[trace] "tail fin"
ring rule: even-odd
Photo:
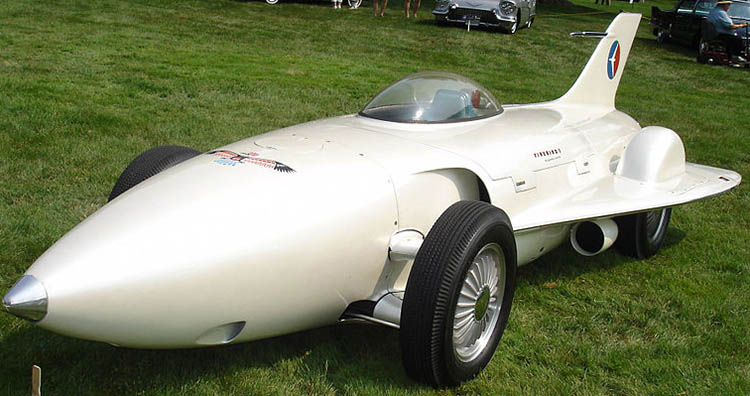
[[[606,106],[614,108],[616,92],[641,18],[641,14],[629,13],[619,13],[607,29],[605,37],[601,39],[585,67],[569,91],[557,100],[558,103],[567,104],[585,104]]]

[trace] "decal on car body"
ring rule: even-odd
[[[228,150],[216,150],[207,153],[207,155],[214,155],[220,157],[222,157],[214,161],[215,162],[224,165],[234,166],[238,164],[252,164],[272,169],[279,172],[286,173],[292,173],[296,172],[294,169],[280,162],[273,160],[261,158],[257,158],[259,154],[254,152],[244,153],[238,153]]]
[[[617,72],[619,66],[620,56],[620,48],[619,41],[615,40],[611,47],[610,46],[609,56],[607,60],[607,71],[609,79],[613,79]]]

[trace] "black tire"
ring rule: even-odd
[[[697,50],[698,48],[702,37],[700,32],[699,32],[692,38],[691,42],[692,48]]]
[[[662,44],[664,44],[667,40],[667,33],[664,31],[659,29],[656,34],[657,39],[657,43],[661,45]]]
[[[671,208],[665,208],[663,209],[618,217],[614,219],[618,225],[618,236],[614,246],[623,254],[639,259],[644,259],[653,256],[661,247],[666,237],[667,230],[671,216]]]
[[[475,377],[490,361],[507,324],[514,294],[516,270],[516,245],[510,220],[503,210],[481,201],[459,201],[447,209],[438,219],[426,237],[416,257],[408,279],[401,312],[400,337],[403,364],[408,375],[416,380],[428,383],[435,387],[452,386]],[[487,262],[491,263],[497,271],[485,271],[488,283],[482,280],[470,281],[470,274],[478,274],[476,268]],[[455,343],[454,337],[473,336],[474,329],[479,329],[479,335],[465,349]],[[478,285],[477,299],[469,300],[465,293],[468,282]],[[467,306],[464,302],[459,308],[460,296],[465,301],[475,301]],[[456,317],[457,309],[462,310],[462,320]],[[484,252],[489,252],[491,256],[483,256]]]
[[[526,28],[529,29],[533,25],[534,19],[536,17],[530,17],[528,21],[526,23]]]
[[[143,181],[165,170],[186,160],[201,154],[199,151],[183,146],[160,146],[149,149],[138,156],[129,164],[119,177],[112,190],[107,201],[111,201],[121,194]]]
[[[708,44],[702,39],[701,39],[698,46],[698,53],[696,57],[696,61],[699,63],[703,64],[707,63],[707,57],[705,54]]]

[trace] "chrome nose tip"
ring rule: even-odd
[[[4,310],[18,317],[32,321],[40,321],[47,313],[48,298],[46,290],[40,281],[30,275],[23,275],[16,283],[7,294],[3,297],[2,304]]]

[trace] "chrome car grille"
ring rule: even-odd
[[[450,11],[448,18],[452,20],[461,20],[465,17],[479,17],[482,22],[489,22],[495,24],[498,22],[494,14],[490,11],[471,9],[457,8]]]
[[[462,23],[466,23],[466,21],[471,19],[478,20],[478,24],[486,26],[498,26],[500,22],[492,11],[461,8],[456,8],[450,10],[446,16],[447,21]]]

